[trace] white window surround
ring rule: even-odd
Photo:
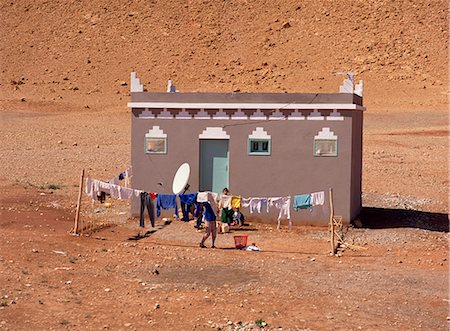
[[[331,129],[327,127],[325,127],[313,138],[316,140],[337,140],[338,138],[334,133],[334,132],[329,130]]]
[[[222,127],[208,127],[199,135],[199,139],[230,139],[230,137]]]
[[[263,139],[270,140],[271,138],[271,136],[263,129],[265,128],[260,127],[256,127],[255,131],[254,129],[252,133],[252,134],[248,136],[248,139]]]
[[[163,132],[163,130],[158,126],[153,126],[145,136],[147,138],[167,138],[167,134]]]

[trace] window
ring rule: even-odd
[[[159,126],[153,126],[145,136],[144,149],[145,154],[167,154],[167,136]]]
[[[249,155],[270,155],[270,140],[266,140],[260,139],[262,140],[253,139],[249,139]]]
[[[338,155],[337,145],[338,143],[338,139],[336,135],[328,128],[323,128],[318,135],[314,137],[314,156],[321,157],[325,156],[329,156],[334,157]]]
[[[267,134],[267,132],[261,127],[257,127],[252,133],[252,134],[248,136],[248,155],[271,155],[271,136]]]
[[[145,153],[148,154],[166,154],[167,152],[167,138],[158,138],[146,137]]]

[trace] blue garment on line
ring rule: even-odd
[[[189,221],[189,214],[190,206],[194,204],[196,201],[197,197],[197,193],[192,193],[188,194],[180,194],[178,195],[180,199],[181,208],[183,215],[184,221]]]
[[[161,213],[161,208],[165,210],[172,208],[174,208],[174,212],[177,216],[178,218],[178,209],[176,199],[176,195],[174,194],[158,194],[157,201],[157,217],[160,217]]]
[[[197,218],[199,215],[199,211],[201,210],[200,206],[203,206],[203,220],[208,221],[206,222],[214,221],[216,220],[216,216],[211,206],[208,202],[203,202],[201,203],[197,203],[196,212]]]
[[[293,206],[296,212],[299,209],[306,209],[312,207],[311,198],[311,194],[305,194],[301,195],[295,195],[293,201]]]

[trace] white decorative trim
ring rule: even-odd
[[[344,119],[344,117],[335,109],[330,115],[326,117],[326,120],[329,121],[343,121]]]
[[[224,109],[220,109],[213,115],[213,119],[216,119],[229,120],[230,117],[222,110]]]
[[[316,109],[314,109],[314,111],[310,113],[310,114],[307,118],[307,120],[324,120],[324,116],[322,116],[322,114]]]
[[[248,116],[240,109],[238,109],[233,115],[232,113],[231,119],[234,120],[248,120]]]
[[[305,116],[303,116],[301,112],[297,109],[292,113],[291,114],[290,116],[289,114],[288,120],[305,120]]]
[[[337,140],[338,138],[335,134],[334,136],[334,132],[330,131],[330,128],[326,127],[324,127],[314,138],[314,139],[333,140]]]
[[[178,113],[175,117],[177,119],[192,119],[192,115],[184,109],[182,109],[182,111]]]
[[[171,102],[128,102],[128,108],[172,108],[201,109],[275,109],[303,109],[307,110],[311,109],[326,110],[332,109],[345,110],[365,110],[365,107],[354,104],[309,104],[298,104],[292,103],[288,104],[284,103],[215,103],[193,103]]]
[[[196,114],[194,116],[195,119],[211,119],[211,117],[204,109],[200,109],[200,111]]]
[[[146,107],[144,111],[140,113],[138,117],[144,119],[154,119],[155,117],[155,115],[147,108]]]
[[[353,76],[350,76],[353,78],[346,78],[343,82],[339,89],[339,93],[349,93],[353,94],[354,93],[354,89]]]
[[[355,85],[354,93],[359,96],[362,97],[363,97],[363,82],[361,79],[358,84]]]
[[[164,133],[162,129],[161,130],[159,126],[153,126],[145,136],[147,138],[167,138],[167,134]]]
[[[230,139],[230,137],[222,127],[208,127],[199,135],[199,139]]]
[[[269,120],[284,120],[286,119],[284,114],[279,110],[274,111],[269,117]]]
[[[249,117],[250,120],[267,120],[267,116],[259,109],[257,109],[256,112]]]
[[[173,116],[165,107],[162,112],[158,115],[157,116],[158,119],[173,119]]]
[[[135,92],[143,92],[143,86],[140,82],[139,78],[137,78],[137,73],[135,72],[131,72],[130,79],[130,92],[134,93]]]
[[[271,136],[263,129],[265,128],[260,127],[256,127],[256,128],[248,138],[251,139],[265,139],[270,140],[271,138]]]

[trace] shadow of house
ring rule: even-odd
[[[448,214],[413,210],[396,209],[369,207],[363,207],[361,213],[360,217],[363,227],[375,229],[390,228],[418,228],[431,231],[449,232],[449,221]]]

